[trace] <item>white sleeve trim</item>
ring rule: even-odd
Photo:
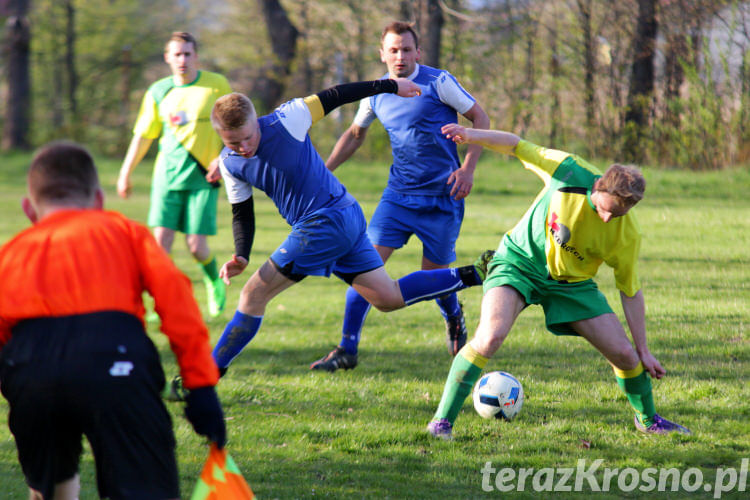
[[[368,97],[361,100],[358,110],[354,118],[353,123],[358,126],[362,128],[368,128],[372,123],[375,120],[376,116],[371,106],[370,98]]]
[[[312,125],[312,116],[308,107],[302,98],[296,98],[281,105],[275,112],[276,115],[288,132],[298,141],[303,142],[308,131]]]
[[[470,110],[475,103],[475,99],[464,89],[461,86],[450,73],[443,71],[438,77],[435,85],[441,102],[455,109],[459,114],[463,114]]]
[[[220,160],[219,165],[222,177],[224,181],[225,187],[227,194],[228,201],[232,204],[240,203],[249,199],[252,195],[252,185],[233,176],[226,167],[223,160]],[[245,160],[248,161],[258,161],[256,158]]]

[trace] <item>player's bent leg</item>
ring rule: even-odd
[[[171,253],[171,249],[174,241],[175,235],[175,230],[165,227],[158,226],[153,228],[153,233],[154,237],[161,248],[165,250],[166,253]]]
[[[513,288],[506,286],[489,289],[483,298],[480,323],[474,338],[458,352],[453,361],[438,408],[428,427],[428,432],[434,436],[446,439],[452,435],[453,425],[466,398],[470,393],[488,360],[500,346],[510,330],[515,320],[525,306],[522,296]]]
[[[243,288],[237,309],[232,320],[228,323],[213,351],[214,358],[221,372],[225,373],[230,363],[256,335],[261,325],[267,304],[274,297],[294,284],[296,282],[283,275],[269,259],[253,274]]]
[[[56,484],[54,491],[54,498],[61,500],[76,500],[79,498],[80,490],[80,477],[77,473],[74,477]]]
[[[186,241],[189,250],[197,262],[203,275],[203,280],[206,291],[208,311],[211,317],[218,317],[224,309],[226,301],[226,287],[223,281],[219,276],[218,266],[215,256],[211,254],[207,241],[207,236],[202,234],[187,234]]]
[[[672,432],[691,434],[688,429],[678,424],[668,421],[656,413],[651,383],[648,375],[630,342],[624,329],[614,313],[608,313],[592,318],[572,323],[572,327],[602,353],[612,366],[619,386],[625,394],[635,413],[635,427],[642,432],[652,434],[664,434]]]

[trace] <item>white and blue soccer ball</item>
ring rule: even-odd
[[[493,371],[482,376],[475,386],[473,392],[473,401],[475,409],[480,416],[487,419],[495,418],[510,421],[518,414],[522,407],[524,399],[524,394],[522,385],[515,377],[508,373],[500,371]]]

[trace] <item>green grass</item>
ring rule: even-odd
[[[605,360],[581,339],[556,337],[545,330],[539,308],[524,311],[500,351],[486,369],[511,371],[523,383],[527,399],[519,417],[511,424],[480,419],[467,400],[450,443],[429,439],[424,429],[438,403],[451,361],[444,346],[443,322],[434,303],[423,303],[390,315],[372,311],[364,330],[357,370],[327,374],[310,372],[307,365],[338,343],[346,287],[336,279],[309,278],[271,301],[260,334],[235,362],[218,388],[227,417],[230,452],[259,498],[359,497],[368,498],[473,498],[500,494],[483,492],[481,469],[487,461],[497,468],[576,467],[578,459],[605,460],[596,476],[601,484],[604,468],[696,467],[712,484],[719,468],[740,467],[741,460],[750,456],[750,288],[750,198],[750,172],[746,169],[701,173],[647,170],[647,197],[636,210],[645,235],[639,269],[646,298],[650,347],[669,373],[654,385],[658,411],[692,428],[693,436],[646,437],[634,431],[631,412]],[[458,247],[458,263],[470,263],[483,249],[496,247],[502,234],[522,215],[541,185],[534,175],[487,152],[476,177]],[[17,201],[23,196],[26,155],[0,157],[0,243],[27,225]],[[170,403],[177,440],[183,496],[189,496],[207,450],[181,415],[181,405]],[[128,201],[117,199],[113,191],[119,160],[98,160],[109,206],[143,222],[148,205],[149,163],[145,161],[136,172],[134,194]],[[371,215],[386,180],[387,164],[349,163],[336,172]],[[285,237],[289,230],[268,198],[256,191],[257,233],[250,266],[255,270]],[[7,406],[2,399],[0,415],[0,498],[25,498],[26,490],[6,422]],[[219,211],[220,233],[209,241],[222,263],[232,252],[229,206],[222,198]],[[203,312],[205,295],[198,270],[181,241],[174,242],[173,258],[192,280]],[[422,248],[413,241],[386,265],[393,277],[417,269]],[[232,314],[243,280],[239,278],[229,289],[229,308],[220,319],[207,320],[214,343]],[[476,288],[460,292],[470,329],[476,326],[482,290]],[[82,458],[82,499],[96,498],[92,456],[87,450]],[[160,349],[168,377],[178,371],[164,337],[152,325],[149,332]],[[603,267],[597,281],[622,318],[611,272]],[[610,492],[597,495],[603,498],[638,497],[645,493],[618,491],[615,480]],[[537,498],[530,479],[518,497]],[[678,499],[689,495],[683,490],[658,496]],[[746,498],[747,493],[734,490],[721,498]],[[555,496],[589,497],[589,490]],[[710,497],[702,488],[694,496]]]

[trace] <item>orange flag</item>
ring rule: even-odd
[[[215,443],[211,443],[208,457],[190,500],[251,500],[256,498],[231,456],[227,453],[226,448],[219,450]]]

